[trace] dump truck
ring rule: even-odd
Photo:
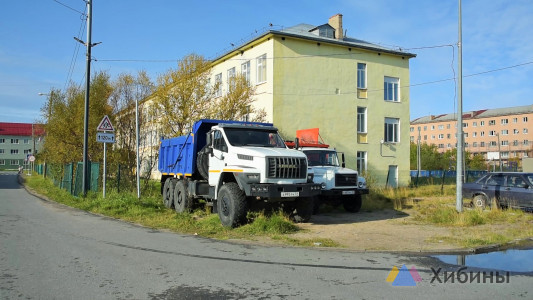
[[[286,210],[292,220],[298,222],[307,222],[311,218],[313,207],[313,197],[320,194],[321,186],[312,182],[312,174],[308,172],[308,163],[305,154],[288,148],[275,127],[270,123],[246,122],[222,120],[201,119],[194,124],[190,133],[186,135],[162,140],[160,144],[158,168],[162,175],[160,179],[162,199],[166,207],[175,209],[179,213],[190,211],[201,202],[213,207],[213,212],[218,213],[221,223],[227,227],[235,227],[244,223],[248,211],[259,203],[276,203]]]
[[[297,149],[305,154],[308,159],[308,166],[313,174],[313,181],[321,185],[321,194],[314,198],[314,213],[318,213],[320,205],[324,203],[335,206],[342,205],[346,211],[355,213],[359,211],[362,205],[362,195],[370,193],[364,177],[358,175],[358,171],[350,169],[345,167],[345,160],[344,153],[339,153],[333,148],[319,140],[319,128],[296,130],[296,137],[294,141],[287,141],[286,143],[289,148]]]

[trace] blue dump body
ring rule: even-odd
[[[225,120],[219,120],[203,119],[196,122],[193,127],[192,133],[182,136],[161,140],[159,155],[158,169],[163,175],[170,174],[185,176],[191,176],[196,170],[196,162],[197,154],[206,144],[206,133],[214,126],[221,123],[230,124],[253,125],[274,126],[270,123],[244,122]]]

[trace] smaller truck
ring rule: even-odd
[[[308,172],[307,157],[299,151],[288,149],[275,127],[270,123],[240,122],[236,121],[201,119],[194,124],[190,133],[186,135],[162,140],[160,146],[158,168],[162,175],[160,179],[163,201],[166,207],[173,208],[179,213],[191,211],[194,205],[202,200],[218,214],[222,224],[227,227],[235,227],[245,222],[247,213],[253,207],[269,204],[276,204],[282,207],[294,222],[307,222],[311,217],[313,209],[313,197],[320,194],[321,186],[312,182],[311,176]]]
[[[318,213],[321,204],[326,203],[335,206],[342,204],[346,211],[355,213],[359,211],[362,205],[362,195],[369,193],[365,179],[359,175],[357,171],[345,167],[345,162],[344,153],[341,153],[341,157],[339,160],[339,153],[326,144],[318,142],[319,134],[319,128],[313,128],[311,129],[297,130],[297,136],[294,142],[286,142],[289,148],[293,148],[303,152],[307,156],[308,160],[309,172],[314,174],[313,181],[321,185],[321,194],[314,199],[314,213]]]

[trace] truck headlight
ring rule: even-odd
[[[246,174],[246,178],[248,183],[251,183],[260,182],[260,174],[254,173],[248,173],[250,174]]]
[[[326,189],[326,183],[324,182],[321,183],[321,188],[324,189]]]
[[[307,177],[307,181],[308,183],[312,183],[314,178],[314,174],[312,173],[308,173]]]

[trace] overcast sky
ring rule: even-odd
[[[113,78],[124,72],[133,73],[144,68],[155,82],[158,74],[176,66],[175,61],[190,53],[196,53],[212,59],[230,48],[232,43],[237,45],[273,24],[275,29],[303,23],[318,25],[327,23],[329,17],[338,13],[343,14],[343,26],[348,36],[417,54],[410,62],[411,95],[410,102],[411,119],[431,114],[453,113],[457,110],[456,84],[453,78],[457,75],[458,1],[440,0],[384,0],[362,1],[336,0],[276,1],[230,1],[210,0],[196,1],[161,0],[93,0],[93,42],[103,42],[92,49],[92,71],[107,70]],[[82,14],[85,10],[85,2],[81,0],[19,0],[2,2],[0,12],[0,122],[35,122],[41,117],[40,109],[47,99],[37,93],[48,93],[51,88],[64,89],[69,81],[84,85],[85,74],[85,48],[73,40],[74,35],[87,40]],[[463,21],[463,111],[526,105],[533,105],[533,11],[533,0],[465,0],[462,7]]]

